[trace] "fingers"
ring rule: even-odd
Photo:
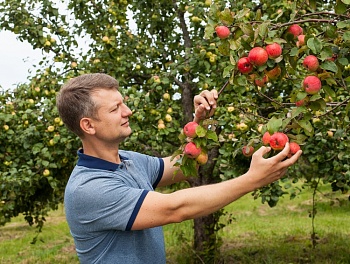
[[[254,154],[257,156],[261,156],[261,157],[270,152],[271,151],[271,147],[267,147],[263,146],[259,148]]]
[[[194,103],[196,107],[203,105],[206,110],[208,111],[212,109],[212,108],[216,108],[216,103],[218,96],[216,89],[211,91],[205,90],[198,95],[194,97]]]
[[[212,91],[205,90],[200,93],[200,94],[195,96],[194,98],[195,114],[195,118],[198,119],[202,119],[206,117],[208,111],[210,117],[214,114],[214,111],[217,106],[216,102],[218,97],[218,94],[216,90],[210,90]]]

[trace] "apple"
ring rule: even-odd
[[[269,132],[267,131],[266,131],[263,136],[262,139],[263,144],[265,145],[269,145],[270,143],[270,138],[271,136]]]
[[[206,164],[208,160],[208,155],[206,151],[202,150],[201,152],[196,159],[197,163],[201,165]]]
[[[302,99],[298,101],[295,102],[295,105],[298,107],[304,106],[307,102],[308,101],[307,98],[303,98],[305,99]]]
[[[270,138],[270,145],[272,149],[277,150],[282,150],[285,146],[285,145],[289,140],[288,136],[285,134],[281,132],[275,132]]]
[[[296,153],[301,149],[299,144],[295,142],[290,142],[290,151],[288,155],[288,157],[290,157],[294,155]]]
[[[253,66],[250,62],[248,58],[249,57],[243,57],[239,59],[237,63],[238,70],[243,74],[245,74],[249,73],[253,70]]]
[[[9,126],[8,125],[4,125],[3,127],[5,131],[8,131],[9,130]]]
[[[270,59],[275,59],[281,55],[282,53],[282,47],[277,43],[272,43],[274,44],[269,44],[265,47],[266,51],[267,52]]]
[[[231,134],[228,134],[228,139],[230,140],[234,140],[236,137],[237,136],[233,133],[229,133]]]
[[[243,122],[240,123],[236,125],[237,129],[238,129],[243,132],[247,130],[248,126]]]
[[[163,99],[166,100],[170,100],[170,94],[168,93],[164,93],[163,95]]]
[[[184,154],[190,158],[191,158],[195,159],[196,158],[200,155],[201,151],[202,151],[200,147],[197,147],[195,143],[194,142],[190,142],[186,144],[184,150]]]
[[[169,114],[173,113],[173,110],[170,106],[167,110],[168,115]]]
[[[191,138],[195,138],[197,136],[196,131],[197,126],[198,128],[198,123],[197,123],[193,121],[189,122],[184,126],[183,131],[186,136]]]
[[[273,80],[277,78],[279,75],[280,77],[281,72],[281,68],[278,66],[274,67],[273,69],[265,71],[266,76],[267,75],[269,79]]]
[[[248,58],[250,63],[257,66],[261,66],[265,64],[267,62],[268,58],[269,57],[267,52],[264,48],[260,47],[255,47],[251,49],[248,54]]]
[[[321,85],[321,80],[316,76],[308,76],[304,79],[303,84],[304,89],[307,93],[312,95],[317,93],[320,91],[322,84]]]
[[[47,177],[48,176],[50,175],[50,170],[46,169],[43,171],[43,176]]]
[[[71,61],[71,66],[72,68],[76,68],[78,66],[77,62],[73,61],[72,63]]]
[[[312,121],[315,125],[316,124],[321,122],[321,119],[317,117],[316,117],[312,119]]]
[[[253,156],[252,155],[254,152],[254,147],[252,146],[243,146],[242,151],[243,155],[247,157]]]
[[[212,3],[212,0],[205,0],[205,6],[209,7]]]
[[[59,124],[61,122],[61,118],[60,117],[56,117],[54,120],[55,123]]]
[[[229,28],[225,26],[217,26],[215,29],[217,35],[220,39],[224,39],[228,38],[231,33]]]
[[[166,114],[165,119],[166,122],[171,122],[172,120],[172,118],[170,114]]]
[[[303,30],[298,24],[294,24],[290,26],[287,30],[287,32],[292,34],[293,35],[295,36],[293,37],[298,37],[298,36],[303,34]]]
[[[153,76],[153,81],[156,83],[160,83],[160,77],[156,75],[157,76]]]
[[[48,131],[49,132],[53,132],[55,129],[55,127],[51,125],[50,126],[49,125],[47,129]]]
[[[264,125],[263,124],[259,124],[258,127],[258,129],[257,129],[259,133],[262,133],[262,130]]]
[[[161,130],[166,128],[165,124],[163,123],[158,123],[158,130]]]
[[[265,75],[262,77],[255,78],[254,82],[255,82],[256,85],[261,87],[265,85],[265,83],[269,82],[268,81],[268,79],[267,75]]]
[[[301,46],[305,45],[305,36],[306,35],[302,34],[297,36],[298,40],[296,43],[297,47],[301,47]]]
[[[108,36],[104,36],[102,39],[103,42],[109,43],[110,41],[109,37]]]
[[[235,110],[234,106],[228,106],[227,109],[228,112],[233,112]]]
[[[329,130],[327,132],[328,137],[333,137],[334,134],[333,131]]]
[[[312,55],[309,55],[305,57],[303,61],[303,66],[310,71],[313,72],[317,70],[319,66],[319,62],[316,56]]]

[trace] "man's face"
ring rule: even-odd
[[[98,109],[97,115],[98,119],[94,119],[95,132],[95,136],[102,141],[113,144],[114,143],[120,143],[132,133],[131,129],[129,125],[129,117],[132,113],[130,109],[123,103],[123,98],[119,91],[115,90],[98,89],[94,94],[93,92],[92,98],[97,105]]]

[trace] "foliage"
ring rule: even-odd
[[[193,96],[204,89],[221,89],[225,83],[229,82],[219,97],[219,106],[214,117],[217,142],[209,151],[209,162],[199,170],[199,176],[191,182],[192,186],[236,177],[247,170],[250,160],[241,153],[243,145],[261,146],[262,132],[285,131],[292,140],[301,144],[304,154],[299,163],[290,170],[288,176],[296,182],[304,178],[309,183],[321,180],[333,184],[333,189],[345,192],[349,189],[350,178],[349,161],[349,128],[350,22],[348,1],[276,1],[159,1],[105,1],[68,0],[64,2],[25,0],[5,0],[0,5],[0,28],[14,32],[20,41],[27,41],[35,48],[43,50],[43,59],[28,78],[28,82],[11,91],[5,89],[1,92],[0,135],[1,145],[0,162],[0,224],[4,224],[20,213],[25,213],[27,222],[42,225],[48,208],[55,208],[62,200],[64,187],[74,163],[80,143],[60,122],[55,105],[55,94],[66,80],[82,73],[105,72],[118,79],[127,104],[133,112],[130,122],[134,132],[124,144],[124,148],[158,156],[172,155],[180,144],[179,135],[183,126],[193,118]],[[266,85],[256,86],[251,75],[239,74],[236,62],[253,47],[266,45],[274,42],[281,44],[284,52],[276,59],[269,59],[265,65],[254,68],[255,78],[264,76],[265,72],[278,66],[282,74],[271,77]],[[302,79],[310,74],[302,65],[303,57],[310,54],[316,55],[321,65],[315,74],[322,80],[322,90],[317,94],[308,96],[302,88]],[[273,207],[286,192],[282,190],[280,181],[256,191],[255,198],[260,198]],[[306,40],[305,45],[297,46],[296,41],[286,30],[291,24],[298,24],[303,28]],[[227,25],[231,31],[229,39],[219,39],[214,31],[217,25]],[[290,185],[288,191],[291,197],[295,197],[300,189]],[[305,98],[309,100],[305,106],[296,107],[295,102]]]

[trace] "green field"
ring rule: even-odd
[[[222,217],[222,222],[227,224],[220,233],[223,239],[219,263],[327,263],[331,264],[350,263],[350,203],[348,199],[349,194],[331,193],[325,188],[321,188],[321,192],[317,193],[316,200],[317,212],[314,224],[315,231],[317,235],[317,243],[314,249],[311,242],[312,223],[309,213],[312,207],[312,191],[305,191],[293,201],[286,197],[281,199],[276,207],[271,208],[257,200],[253,199],[249,194],[225,208],[228,213]],[[36,263],[68,263],[73,264],[78,262],[75,252],[73,242],[64,215],[63,207],[51,213],[46,222],[43,231],[39,236],[36,244],[30,244],[36,234],[36,229],[27,225],[20,216],[7,225],[0,228],[0,264],[19,263],[23,264]],[[174,224],[164,227],[166,243],[168,263],[192,263],[195,256],[191,250],[192,226],[192,221],[186,221],[179,224]]]

